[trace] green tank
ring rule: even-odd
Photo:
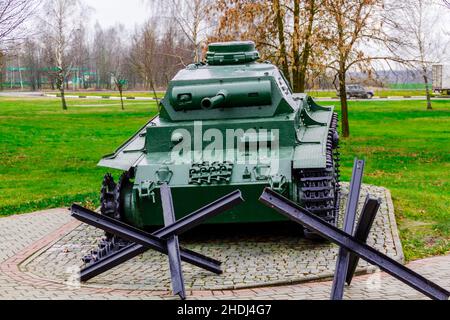
[[[339,164],[337,124],[338,120],[332,107],[321,107],[305,94],[294,94],[286,78],[278,68],[269,62],[257,62],[260,58],[253,42],[227,42],[209,44],[205,63],[191,64],[177,74],[169,84],[165,97],[161,100],[158,114],[112,154],[105,156],[98,164],[103,167],[122,170],[123,174],[116,183],[110,174],[105,175],[101,196],[101,213],[143,229],[164,224],[159,189],[165,182],[171,187],[177,219],[237,189],[241,190],[245,202],[224,214],[212,219],[208,223],[241,223],[278,221],[285,219],[258,201],[263,189],[268,186],[295,201],[331,223],[336,223],[339,204]]]

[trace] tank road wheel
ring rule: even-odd
[[[320,169],[306,169],[298,171],[297,182],[298,198],[301,206],[335,226],[337,225],[339,217],[340,197],[340,172],[339,135],[337,130],[338,124],[338,115],[334,113],[328,136],[327,147],[327,164],[326,168]],[[304,233],[306,238],[314,240],[324,240],[320,236],[306,229],[305,228]]]
[[[103,178],[100,198],[101,206],[100,210],[101,214],[121,221],[123,220],[122,211],[122,205],[121,192],[124,185],[129,182],[131,176],[131,172],[125,172],[120,178],[117,184],[113,181],[115,180],[109,172]],[[97,248],[93,250],[82,259],[85,264],[89,264],[100,260],[128,245],[129,242],[109,233],[105,233],[105,235],[99,242]]]
[[[133,174],[130,170],[121,175],[117,184],[115,183],[113,178],[110,173],[106,174],[104,178],[102,183],[101,196],[100,198],[101,202],[101,214],[108,216],[117,220],[123,221],[123,188],[132,182],[129,181],[133,178]]]
[[[101,193],[100,197],[101,209],[101,214],[111,217],[113,216],[116,209],[115,197],[116,184],[114,181],[114,179],[110,173],[107,173],[104,177],[102,183]]]
[[[115,190],[115,199],[116,207],[115,212],[113,217],[117,220],[124,221],[123,210],[124,210],[123,205],[123,188],[131,183],[130,179],[132,178],[132,174],[130,171],[123,173],[120,177]]]

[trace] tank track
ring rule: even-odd
[[[107,173],[104,177],[102,184],[100,200],[101,204],[100,213],[117,220],[122,220],[121,201],[120,197],[123,184],[130,179],[130,172],[125,172],[120,178],[117,184],[115,183],[111,174]],[[119,237],[106,232],[105,235],[98,243],[97,248],[92,250],[81,259],[86,266],[106,258],[110,255],[127,246],[130,242]]]
[[[107,237],[102,238],[99,242],[96,249],[92,250],[82,258],[83,263],[87,266],[91,264],[99,261],[106,258],[110,255],[129,245],[129,242],[118,237],[114,236],[109,238]]]
[[[338,126],[338,115],[334,113],[332,119],[328,135],[327,143],[326,168],[318,169],[306,169],[298,171],[297,184],[298,199],[301,205],[306,209],[320,217],[324,220],[336,226],[339,218],[340,196],[340,162]],[[305,229],[305,235],[308,236],[309,231]]]

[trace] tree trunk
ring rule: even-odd
[[[67,105],[65,97],[65,84],[64,77],[61,72],[60,74],[59,72],[57,80],[57,85],[60,92],[61,97],[62,109],[64,110],[68,110]]]
[[[427,105],[427,110],[432,110],[431,96],[431,92],[430,91],[428,78],[425,72],[424,74],[424,79],[426,91]]]
[[[64,110],[68,110],[66,101],[65,97],[65,93],[64,86],[61,86],[60,89],[61,98],[62,108]]]
[[[154,85],[154,81],[152,80],[150,83],[151,88],[154,96],[154,98],[156,101],[157,105],[159,105],[159,98],[158,98],[156,90]]]
[[[4,56],[3,52],[0,51],[0,91],[3,91],[3,74],[4,60]]]
[[[292,55],[293,61],[292,66],[292,70],[293,88],[294,92],[302,92],[299,87],[300,81],[300,57],[299,53],[300,43],[300,0],[294,0],[294,8],[293,12],[294,20],[294,29],[292,39]]]
[[[303,50],[301,56],[301,62],[299,74],[299,92],[304,93],[306,88],[306,75],[308,68],[309,59],[311,52],[311,38],[313,27],[315,15],[315,0],[308,1],[309,9],[308,27],[306,33],[304,41],[305,42]]]
[[[276,22],[278,31],[278,35],[280,46],[280,52],[282,63],[282,71],[286,78],[286,79],[290,79],[288,62],[287,59],[287,53],[285,40],[284,33],[283,17],[281,12],[280,1],[278,0],[273,0],[274,10],[276,14]]]
[[[348,112],[347,94],[346,89],[346,78],[345,71],[342,67],[338,74],[339,80],[339,84],[340,100],[341,104],[342,120],[342,131],[343,137],[349,137],[350,135],[349,125]]]
[[[119,90],[121,102],[121,106],[122,110],[124,110],[124,106],[123,95],[123,89],[120,85],[118,88]]]

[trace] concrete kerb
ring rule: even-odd
[[[396,249],[397,253],[397,259],[402,262],[401,263],[405,264],[405,258],[401,242],[397,224],[395,214],[393,202],[390,190],[386,188],[386,201],[388,208],[390,222],[391,230],[395,244]]]
[[[109,97],[105,96],[89,96],[69,95],[65,95],[66,98],[77,99],[82,99],[103,100],[120,100],[120,97],[116,97],[110,96]],[[151,101],[157,101],[157,99],[149,97],[123,97],[124,100]],[[57,98],[59,97],[55,94],[44,94],[43,96],[51,98]]]

